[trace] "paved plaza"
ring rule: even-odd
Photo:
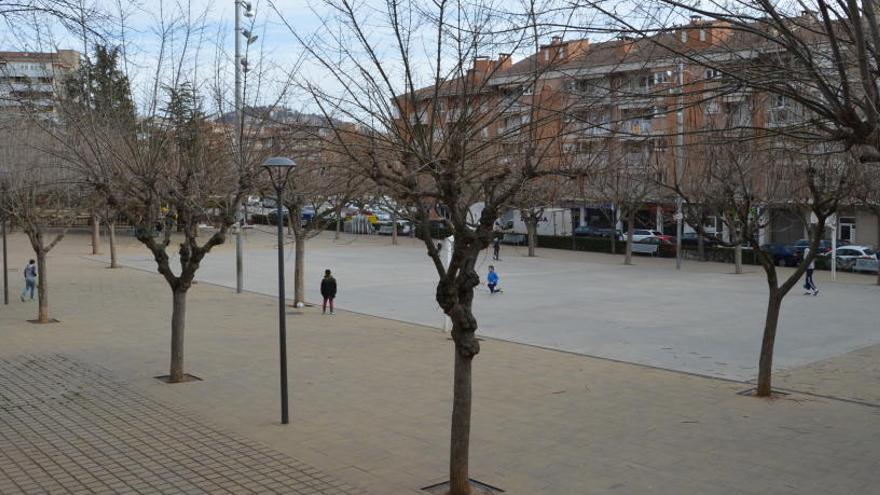
[[[0,488],[31,480],[75,492],[84,479],[108,493],[121,493],[138,482],[157,490],[211,478],[191,458],[235,480],[231,493],[262,493],[263,472],[286,486],[285,493],[322,489],[382,495],[417,495],[423,487],[447,480],[453,349],[447,335],[428,326],[345,311],[331,317],[312,307],[288,311],[291,425],[279,425],[276,300],[255,292],[237,295],[227,287],[206,283],[195,284],[187,300],[186,371],[203,379],[173,386],[152,378],[168,372],[171,297],[166,284],[154,270],[112,269],[88,255],[88,237],[73,235],[50,253],[50,313],[60,324],[32,325],[35,304],[14,302],[0,309],[0,362],[4,362],[0,412]],[[471,476],[514,495],[775,494],[817,495],[874,493],[880,484],[880,345],[866,346],[779,370],[775,384],[791,392],[782,398],[767,401],[739,395],[749,384],[486,338],[474,363],[474,399],[471,444]],[[501,272],[510,289],[500,297],[517,296],[517,278],[533,263],[556,263],[561,269],[606,272],[602,281],[643,279],[649,284],[709,286],[703,277],[720,277],[727,284],[762,284],[758,275],[732,276],[721,265],[688,263],[687,273],[676,274],[669,260],[639,259],[637,267],[618,266],[620,258],[542,251],[538,260],[515,260],[507,249]],[[417,279],[419,272],[383,274],[395,259],[366,259],[360,280],[340,266],[341,306],[349,308],[348,287],[362,283],[365,295],[372,270],[376,293],[391,290],[395,280]],[[419,253],[418,247],[387,247],[388,238],[363,243],[364,252],[393,253],[409,266]],[[823,292],[872,290],[869,278],[843,277],[838,285],[819,279]],[[275,259],[249,261],[250,284],[263,277],[270,286]],[[233,245],[224,245],[205,260],[209,273],[232,259]],[[15,236],[9,245],[14,268],[31,256],[22,237]],[[145,257],[143,248],[125,238],[120,249],[127,261]],[[271,250],[271,238],[259,239],[249,238],[249,258]],[[320,263],[323,240],[317,240],[309,260]],[[398,291],[398,307],[416,299]],[[856,319],[841,313],[838,331]],[[796,336],[795,328],[784,328],[779,341]],[[505,299],[480,298],[481,307]],[[147,463],[143,471],[128,471],[135,463]],[[588,315],[587,303],[574,308]],[[669,317],[657,306],[658,319]],[[725,304],[706,300],[714,309]]]
[[[623,266],[621,256],[539,250],[539,258],[527,258],[525,248],[504,246],[500,263],[492,261],[487,251],[479,262],[479,271],[483,279],[490,263],[501,273],[504,294],[492,295],[481,285],[474,304],[482,336],[669,369],[745,381],[756,376],[766,300],[766,282],[760,267],[750,266],[748,275],[738,276],[729,273],[730,267],[714,263],[686,262],[687,271],[675,272],[672,260],[635,257],[636,266]],[[402,239],[399,246],[390,246],[390,237],[347,237],[337,242],[326,236],[307,243],[307,301],[320,303],[319,284],[325,268],[333,269],[340,286],[337,306],[352,311],[435,327],[442,326],[443,316],[433,297],[437,277],[420,240]],[[798,286],[784,302],[774,365],[785,370],[880,342],[873,310],[880,292],[868,275],[841,274],[849,283],[830,283],[826,273],[817,275],[820,297],[804,297]],[[264,294],[277,294],[277,255],[273,233],[256,230],[248,233],[245,263],[247,273],[245,289]],[[197,279],[234,288],[235,284],[233,250],[205,258]],[[147,255],[125,258],[127,264],[155,272],[154,261]],[[289,243],[286,254],[288,273],[292,273],[293,247]],[[289,297],[292,293],[292,275],[287,275]]]
[[[347,487],[341,482],[289,457],[206,424],[187,413],[147,398],[111,378],[110,372],[85,365],[59,355],[0,358],[0,491],[3,495],[38,493],[216,494],[221,493],[270,493],[308,495],[351,495],[364,493]]]

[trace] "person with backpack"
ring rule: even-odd
[[[29,291],[30,300],[34,301],[34,295],[37,279],[37,268],[34,260],[30,259],[28,264],[24,270],[25,286],[20,296],[21,301],[25,303],[25,296]]]
[[[328,303],[330,308],[330,314],[334,316],[334,301],[337,291],[337,284],[335,279],[332,275],[330,270],[326,268],[325,274],[322,280],[320,288],[323,301],[322,314],[326,314]]]

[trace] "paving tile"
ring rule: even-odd
[[[55,493],[123,493],[127,492],[172,494],[187,493],[255,493],[265,490],[265,479],[283,479],[287,488],[296,492],[347,495],[352,489],[318,470],[253,442],[241,439],[188,416],[186,412],[166,406],[143,396],[121,382],[113,380],[108,371],[94,368],[62,355],[0,357],[0,438],[4,439],[3,455],[0,459],[0,494],[9,495],[50,492]],[[222,472],[204,474],[206,458]],[[194,438],[202,439],[194,449],[186,440]],[[142,421],[145,408],[150,411],[150,421]],[[267,464],[265,459],[272,459],[267,470],[253,468]]]

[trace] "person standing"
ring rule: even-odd
[[[806,270],[805,275],[805,279],[804,288],[806,291],[803,295],[810,295],[817,296],[819,292],[813,280],[813,275],[815,268],[815,259],[812,259],[809,264]],[[808,258],[810,254],[810,250],[808,246],[804,251],[804,259]]]
[[[326,269],[320,288],[323,299],[322,314],[326,314],[328,304],[329,302],[330,314],[335,315],[334,308],[334,301],[337,291],[337,283],[330,270]]]
[[[494,260],[499,261],[500,261],[500,256],[501,240],[499,237],[495,237],[494,241],[493,242],[493,256]]]
[[[487,285],[489,289],[491,294],[503,292],[497,288],[500,278],[495,269],[494,265],[490,265],[488,268],[489,271],[487,277]]]
[[[20,298],[23,303],[25,300],[25,295],[29,292],[30,301],[33,301],[37,278],[37,268],[34,260],[30,258],[28,265],[24,268],[25,287],[21,293]]]

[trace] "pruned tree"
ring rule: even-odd
[[[11,221],[12,225],[20,227],[27,237],[36,259],[38,275],[37,286],[38,304],[37,323],[48,323],[52,321],[49,312],[49,283],[47,255],[65,236],[68,229],[79,213],[78,208],[84,201],[85,195],[63,170],[61,161],[56,158],[57,150],[48,145],[52,141],[44,126],[52,126],[51,121],[35,122],[43,116],[31,118],[22,113],[5,116],[0,125],[0,153],[4,156],[3,179],[4,196],[0,201],[3,216]]]
[[[632,252],[633,236],[636,225],[638,212],[643,209],[648,201],[655,198],[659,189],[656,185],[656,177],[658,169],[657,158],[652,141],[639,140],[632,142],[618,143],[619,151],[604,161],[603,165],[597,172],[596,182],[598,189],[605,200],[613,204],[621,219],[626,221],[627,226],[624,264],[632,265]]]
[[[841,202],[851,198],[864,170],[851,153],[821,145],[772,139],[756,140],[733,140],[726,136],[719,141],[707,140],[703,151],[707,157],[705,173],[707,178],[706,185],[714,198],[716,207],[725,214],[725,223],[735,225],[742,238],[748,242],[765,273],[768,287],[768,300],[758,370],[757,396],[766,397],[771,395],[772,363],[781,306],[784,298],[799,281],[809,265],[817,257],[819,241],[824,237],[826,220],[836,212]],[[777,270],[771,254],[761,249],[762,231],[768,227],[771,216],[782,211],[800,218],[804,225],[809,225],[810,252],[791,274],[783,278]]]
[[[473,494],[468,475],[472,397],[472,361],[481,349],[475,334],[479,325],[473,311],[475,287],[481,282],[475,266],[480,252],[489,245],[497,217],[529,183],[539,177],[560,172],[559,165],[523,153],[521,161],[505,159],[510,149],[504,146],[521,140],[525,119],[533,115],[557,119],[559,115],[542,107],[543,97],[535,97],[535,75],[545,74],[559,59],[561,44],[544,45],[528,59],[527,70],[514,71],[509,55],[501,55],[497,62],[483,56],[489,52],[510,53],[533,44],[533,32],[522,25],[536,23],[538,5],[526,6],[527,14],[517,19],[501,16],[486,4],[452,1],[435,3],[416,1],[392,2],[366,12],[347,0],[328,0],[335,21],[314,38],[322,41],[308,45],[311,59],[322,66],[333,82],[334,91],[324,84],[305,84],[326,116],[353,120],[357,127],[334,126],[344,153],[358,166],[352,171],[373,180],[384,194],[413,211],[415,223],[437,274],[436,301],[451,321],[455,355],[450,457],[450,495]],[[455,238],[448,265],[431,238],[431,220],[441,220]],[[559,134],[546,137],[555,141]]]
[[[325,127],[312,128],[293,132],[293,136],[288,137],[294,145],[284,154],[297,162],[297,167],[291,177],[283,202],[288,209],[289,225],[295,242],[294,257],[294,305],[298,307],[305,303],[305,261],[307,241],[323,232],[333,218],[339,218],[342,207],[351,200],[357,190],[347,167],[341,167],[332,162],[337,155],[323,145],[322,136],[332,136]]]
[[[82,183],[103,195],[108,205],[135,229],[135,236],[151,253],[172,294],[170,384],[184,381],[184,337],[187,295],[202,260],[213,248],[224,242],[241,204],[253,184],[254,167],[234,159],[221,132],[206,117],[198,80],[189,78],[193,73],[185,70],[188,59],[200,46],[187,43],[201,26],[182,10],[178,22],[163,25],[158,29],[160,50],[151,91],[138,116],[130,102],[130,85],[115,56],[102,57],[101,52],[116,55],[116,50],[96,50],[96,62],[87,62],[85,74],[73,83],[74,88],[61,107],[65,125],[57,140],[64,145],[65,158]],[[167,57],[169,45],[181,40],[184,47],[173,60]],[[175,218],[180,236],[175,240],[172,228],[163,228],[163,222]],[[206,234],[202,229],[202,223],[214,226]],[[169,252],[173,242],[177,244],[176,255]]]

